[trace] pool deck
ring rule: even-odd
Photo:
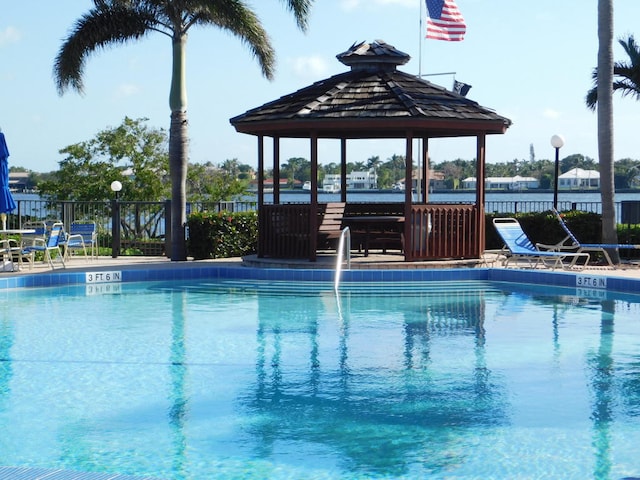
[[[292,259],[258,258],[254,255],[241,258],[232,258],[208,260],[197,260],[190,259],[185,262],[173,262],[164,256],[139,256],[101,257],[96,260],[87,261],[81,258],[73,258],[67,262],[64,270],[57,261],[53,270],[46,264],[36,263],[33,269],[24,268],[14,272],[0,272],[0,278],[26,275],[59,273],[61,272],[106,271],[114,268],[132,270],[159,269],[168,269],[179,267],[195,268],[216,266],[285,269],[325,269],[334,270],[336,266],[336,254],[320,254],[316,262],[303,259]],[[360,254],[353,255],[350,260],[352,270],[386,270],[474,268],[504,268],[495,252],[487,252],[482,259],[405,262],[402,255],[373,253],[366,257]],[[640,279],[640,262],[625,262],[614,268],[608,266],[590,265],[583,269],[556,269],[557,272],[568,272],[615,277]],[[509,270],[530,270],[530,268],[509,266]],[[555,271],[543,267],[539,271]],[[343,269],[347,268],[343,262]]]
[[[217,266],[286,269],[325,269],[334,270],[336,266],[336,254],[320,254],[315,263],[305,259],[288,259],[262,258],[252,255],[242,258],[231,258],[207,260],[197,260],[190,259],[185,262],[173,262],[164,256],[121,256],[116,258],[102,257],[89,261],[82,258],[73,258],[66,262],[66,266],[64,270],[59,262],[54,262],[55,268],[51,269],[47,264],[37,262],[31,270],[26,267],[18,271],[0,272],[0,278],[7,277],[38,274],[47,274],[65,272],[102,271],[117,269],[137,270],[154,269],[168,269],[187,266],[193,268]],[[487,252],[482,259],[405,262],[403,255],[374,253],[366,257],[360,254],[351,255],[351,270],[385,270],[473,268],[503,268],[495,252]],[[614,268],[608,266],[590,265],[583,269],[555,269],[557,271],[640,279],[640,262],[625,262]],[[509,266],[509,270],[531,270],[524,266],[520,267]],[[540,271],[554,271],[548,268],[540,267]],[[343,262],[343,269],[347,268]]]

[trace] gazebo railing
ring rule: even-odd
[[[411,236],[410,241],[405,241],[405,248],[410,248],[407,257],[412,260],[431,260],[455,258],[479,258],[479,252],[475,240],[478,234],[477,227],[477,205],[427,204],[425,205],[412,205],[409,219]]]
[[[310,229],[310,204],[290,204],[278,205],[263,205],[259,210],[259,229],[258,256],[263,257],[286,258],[308,258],[311,254]]]
[[[409,219],[410,239],[405,238],[404,247],[410,249],[404,253],[409,260],[427,260],[471,258],[479,258],[479,252],[475,240],[479,234],[477,222],[477,207],[472,204],[465,205],[439,204],[412,205]],[[263,205],[259,212],[260,234],[258,245],[258,255],[262,257],[287,258],[316,258],[311,250],[310,221],[310,204],[285,204],[283,205]],[[359,211],[365,207],[359,206]]]

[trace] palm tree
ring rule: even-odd
[[[613,82],[613,92],[619,92],[624,96],[630,95],[640,101],[640,46],[636,43],[633,35],[630,35],[626,40],[621,38],[617,41],[624,49],[628,57],[628,61],[615,62],[613,68],[613,74],[615,78]],[[594,84],[593,88],[588,91],[586,98],[586,104],[591,110],[595,110],[597,103],[598,95],[597,88],[598,70],[596,67],[592,74]]]
[[[260,65],[263,74],[268,80],[273,78],[275,54],[268,36],[256,14],[244,0],[93,0],[94,6],[76,22],[70,34],[64,41],[55,60],[54,75],[58,90],[61,95],[70,88],[82,93],[85,62],[94,51],[140,39],[150,33],[161,33],[171,40],[173,60],[169,102],[171,117],[169,136],[169,157],[171,181],[171,259],[175,261],[186,260],[185,226],[186,222],[186,183],[188,159],[187,105],[185,55],[188,30],[195,26],[214,26],[227,31],[245,43]],[[300,29],[306,30],[309,11],[314,0],[283,0],[287,7],[294,15]]]
[[[598,37],[599,41],[597,75],[597,124],[598,148],[601,182],[602,220],[602,237],[603,243],[612,244],[618,244],[615,213],[615,205],[613,134],[613,108],[612,103],[614,64],[613,57],[613,0],[598,0]],[[620,260],[618,251],[614,249],[609,253],[613,262],[617,264]]]

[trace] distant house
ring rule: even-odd
[[[429,184],[429,190],[432,191],[439,190],[443,190],[447,188],[445,179],[445,175],[443,172],[430,169],[428,174]],[[414,190],[416,189],[421,175],[421,171],[417,168],[412,171],[412,187]],[[393,189],[398,190],[404,190],[404,180],[401,180],[395,184],[394,183]],[[420,185],[424,185],[424,181],[422,181]]]
[[[24,191],[28,188],[30,172],[9,172],[9,186],[11,191],[18,192]]]
[[[586,170],[579,168],[574,168],[563,174],[559,175],[558,180],[558,189],[599,189],[600,185],[600,173],[595,170]]]
[[[273,191],[273,178],[269,178],[264,180],[263,188],[267,191]],[[289,188],[289,182],[287,178],[280,178],[279,181],[280,188],[283,189]],[[257,191],[258,187],[258,183],[257,180],[252,180],[249,185],[249,191]],[[293,180],[293,188],[301,188],[302,182],[298,180]]]
[[[354,171],[347,175],[347,188],[356,190],[357,189],[364,190],[377,189],[377,176],[374,170],[369,171]]]
[[[374,170],[368,171],[353,171],[346,176],[347,189],[352,190],[369,190],[377,188],[377,175]],[[321,187],[323,191],[332,193],[339,192],[341,188],[341,174],[325,174]]]
[[[441,171],[429,170],[429,185],[431,190],[441,190],[446,188],[445,174]]]
[[[539,181],[533,177],[523,177],[517,175],[513,177],[485,177],[485,187],[488,191],[489,189],[500,190],[512,190],[517,191],[529,189],[535,189],[539,188]],[[476,177],[467,177],[462,182],[462,189],[476,189]]]

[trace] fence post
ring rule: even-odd
[[[117,198],[111,200],[112,218],[112,258],[117,258],[119,254],[121,245],[120,232],[120,204]]]
[[[164,217],[165,221],[165,256],[170,258],[172,249],[171,248],[171,200],[169,199],[164,202],[165,213]]]

